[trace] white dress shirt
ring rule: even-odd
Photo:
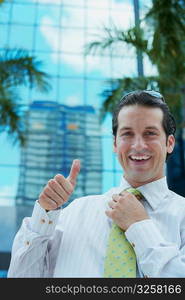
[[[130,186],[126,180],[122,178],[120,186],[112,189],[102,195],[88,196],[77,199],[70,203],[66,208],[53,211],[46,213],[36,200],[32,216],[24,218],[22,225],[15,237],[12,249],[12,256],[10,266],[8,272],[8,277],[74,277],[79,278],[92,277],[103,277],[104,260],[108,236],[112,221],[106,216],[105,211],[108,207],[108,202],[113,194],[117,194]],[[126,230],[126,236],[129,241],[134,247],[137,259],[137,277],[185,277],[185,199],[168,189],[165,176],[161,179],[144,185],[138,188],[144,196],[143,204],[150,218],[133,224]]]

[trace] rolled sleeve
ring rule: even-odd
[[[54,210],[47,212],[41,207],[38,201],[36,201],[34,207],[32,215],[30,221],[30,226],[32,231],[37,233],[41,235],[52,235],[52,234],[54,231],[58,220],[61,209]]]

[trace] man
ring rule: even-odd
[[[174,119],[160,93],[153,91],[137,91],[130,93],[123,97],[115,110],[113,120],[114,150],[124,171],[119,187],[114,187],[103,195],[87,196],[75,200],[62,210],[61,206],[69,199],[75,187],[77,177],[80,171],[80,161],[74,159],[69,176],[65,179],[60,173],[48,182],[35,205],[31,218],[25,218],[21,227],[16,236],[13,244],[12,255],[8,277],[104,277],[104,263],[108,237],[112,223],[117,224],[125,234],[128,241],[133,247],[137,261],[137,277],[185,277],[185,199],[168,189],[164,169],[167,156],[173,152],[175,141],[175,134],[176,128]],[[136,196],[125,190],[130,187],[135,188],[142,194],[143,199],[139,201]]]

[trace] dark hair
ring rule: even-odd
[[[118,126],[118,115],[120,111],[124,106],[137,105],[149,107],[159,108],[163,111],[163,116],[162,125],[166,135],[166,139],[170,134],[175,135],[176,129],[176,123],[174,118],[170,111],[170,110],[162,95],[158,92],[147,90],[137,90],[139,91],[134,91],[127,94],[123,96],[113,112],[112,127],[113,135],[116,137]]]

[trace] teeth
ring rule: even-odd
[[[131,156],[131,159],[136,160],[146,160],[151,156]]]

